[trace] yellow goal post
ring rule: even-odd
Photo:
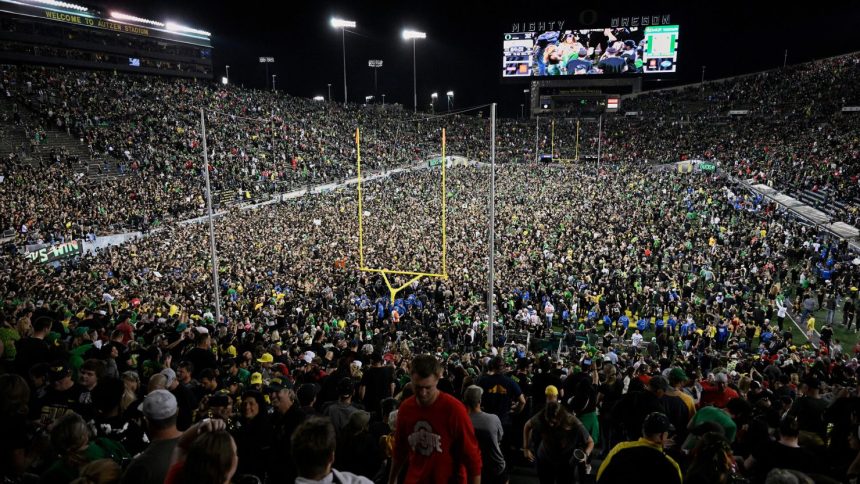
[[[382,268],[370,268],[365,265],[365,259],[363,237],[364,224],[361,165],[361,129],[357,127],[355,131],[355,138],[357,158],[357,191],[358,213],[359,257],[359,271],[381,274],[390,292],[391,303],[393,304],[398,293],[423,277],[447,279],[447,235],[446,218],[447,212],[446,201],[447,197],[446,188],[446,129],[442,129],[441,138],[442,152],[441,175],[441,236],[442,240],[441,251],[441,273],[408,271]],[[397,287],[392,286],[389,275],[396,275],[411,276],[407,282]]]

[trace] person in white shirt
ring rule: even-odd
[[[643,337],[639,330],[637,329],[632,336],[632,346],[637,350],[638,350],[640,346],[643,339]]]

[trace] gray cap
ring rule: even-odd
[[[178,406],[176,399],[173,394],[166,390],[159,389],[151,392],[145,397],[143,402],[139,405],[138,409],[142,412],[147,419],[154,420],[165,420],[177,414]]]
[[[176,375],[175,371],[170,368],[164,368],[160,373],[164,375],[167,379],[165,386],[169,388],[176,380]]]

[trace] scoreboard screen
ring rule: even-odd
[[[679,31],[679,25],[661,25],[654,26],[533,32],[514,32],[505,34],[503,44],[503,56],[502,77],[507,78],[525,78],[586,75],[642,75],[669,74],[677,72],[677,62]]]

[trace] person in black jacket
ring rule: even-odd
[[[266,402],[262,393],[255,390],[249,390],[242,395],[241,414],[238,427],[234,434],[238,451],[239,461],[236,475],[252,474],[265,482],[267,471],[270,463],[273,435],[273,429]]]
[[[606,484],[649,481],[670,484],[676,483],[681,484],[683,479],[679,465],[670,457],[664,453],[664,446],[669,439],[669,433],[673,428],[666,415],[655,411],[647,416],[642,427],[642,436],[636,441],[623,442],[615,446],[603,461],[597,473],[597,484]]]
[[[291,457],[291,438],[297,428],[307,417],[299,402],[292,383],[288,380],[284,380],[281,384],[273,384],[268,388],[274,410],[271,420],[272,428],[272,457],[269,461],[269,482],[293,482],[297,476],[296,466]]]

